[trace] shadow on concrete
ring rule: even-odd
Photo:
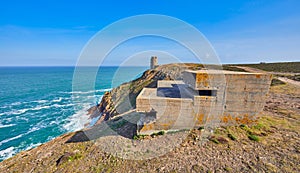
[[[161,87],[157,88],[157,96],[161,97],[176,98],[193,98],[194,95],[198,95],[197,91],[190,89],[187,85],[183,84],[171,84],[172,87]]]

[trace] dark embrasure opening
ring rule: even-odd
[[[199,97],[200,96],[216,96],[217,94],[217,90],[198,90]]]

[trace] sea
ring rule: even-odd
[[[104,93],[121,84],[137,78],[148,68],[146,67],[54,67],[0,67],[0,162],[22,151],[30,149],[49,141],[65,133],[82,129],[87,125],[91,125],[92,122],[86,114],[88,109],[100,102]],[[78,76],[82,78],[81,87],[75,87],[74,80]],[[84,74],[74,76],[74,71],[80,69],[84,69]],[[93,86],[92,88],[83,86]]]

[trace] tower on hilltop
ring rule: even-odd
[[[150,69],[153,69],[157,67],[158,65],[158,60],[156,56],[152,56],[151,58],[150,65]]]

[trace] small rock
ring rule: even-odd
[[[67,160],[68,162],[69,157],[73,156],[75,154],[71,153],[67,153],[69,152],[66,153],[59,158],[56,162],[56,166],[58,166],[66,162]]]

